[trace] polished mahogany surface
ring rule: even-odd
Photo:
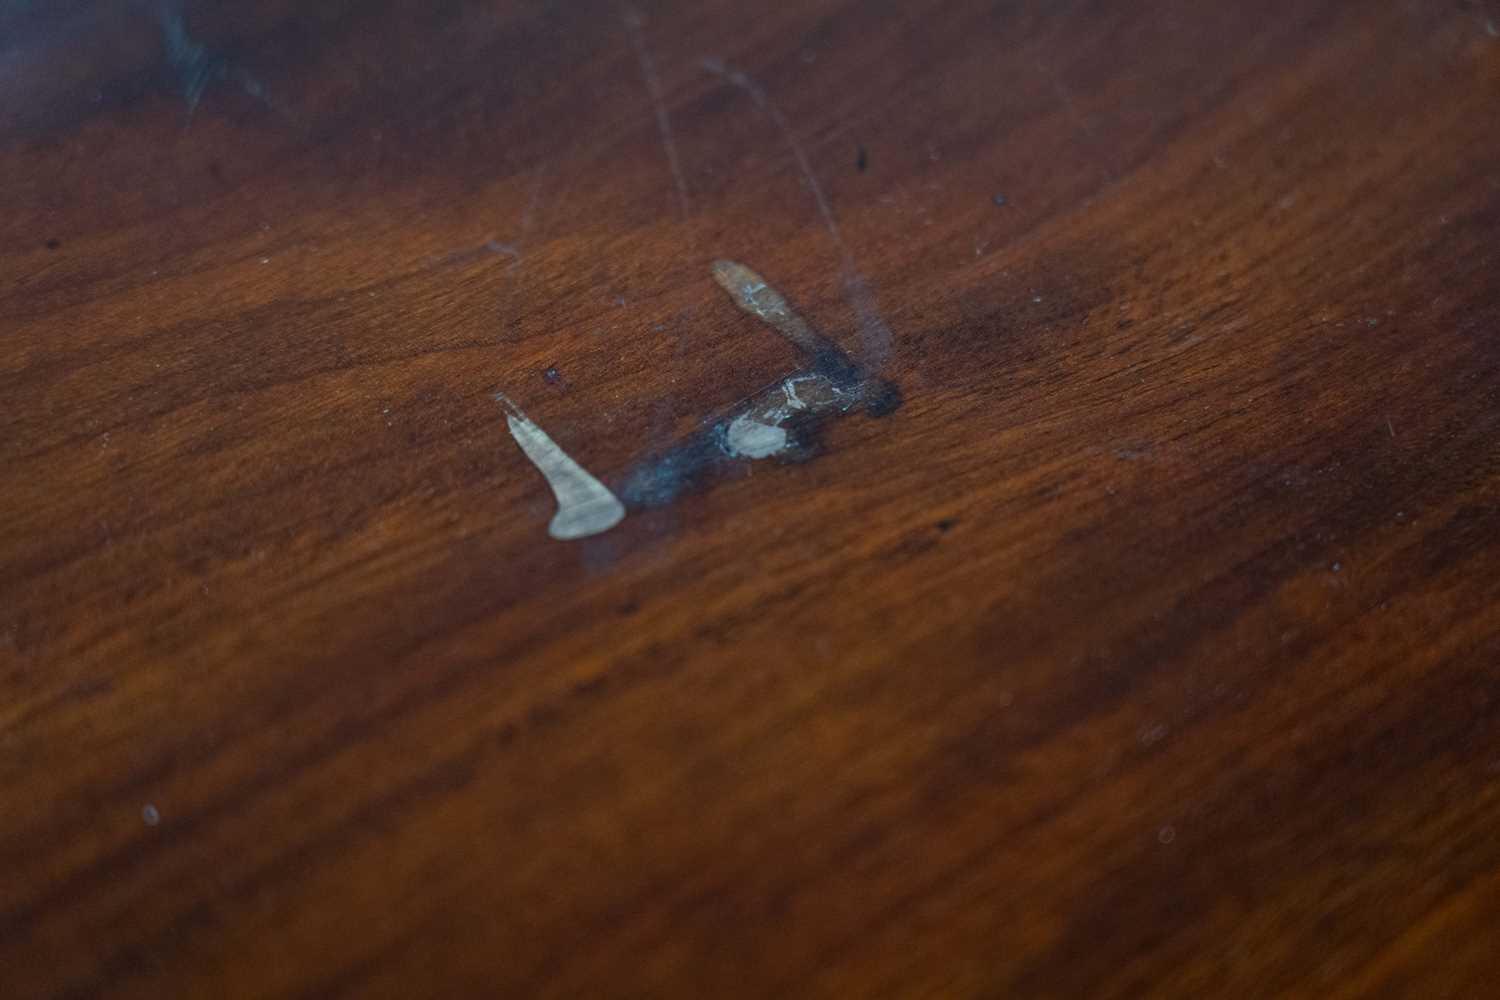
[[[1500,968],[1500,3],[1336,0],[640,2],[8,2],[0,20],[0,996],[30,997],[955,996],[1487,996]],[[599,499],[560,541],[546,471]]]

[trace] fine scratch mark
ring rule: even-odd
[[[815,357],[835,348],[831,341],[814,331],[806,321],[792,309],[785,299],[758,274],[741,263],[727,260],[717,260],[712,268],[715,280],[731,297],[742,310],[760,319],[810,355]]]
[[[549,536],[559,540],[581,539],[607,531],[619,523],[625,516],[625,508],[611,491],[564,452],[543,430],[534,423],[503,393],[496,392],[493,397],[506,408],[508,426],[513,437],[527,457],[545,477],[556,499],[559,508],[549,523]]]
[[[514,244],[497,243],[493,239],[486,244],[486,248],[493,252],[509,254],[512,258],[507,270],[517,268],[522,262],[524,250],[528,245],[538,211],[547,174],[548,165],[545,160],[537,168],[531,183],[527,201],[523,209],[519,225],[519,236]]]
[[[835,216],[805,152],[784,115],[760,85],[746,74],[716,59],[704,59],[703,68],[745,92],[760,111],[769,118],[784,138],[813,197],[822,220],[840,256],[843,286],[846,300],[860,317],[863,339],[863,363],[873,370],[881,367],[890,355],[892,334],[882,317],[873,291],[855,263],[853,256],[844,240]]]
[[[178,84],[187,107],[186,124],[190,124],[204,94],[212,84],[223,81],[234,81],[250,96],[274,108],[263,86],[252,75],[192,38],[187,29],[181,9],[181,0],[161,0],[156,7],[157,18],[168,63],[178,76]]]
[[[664,99],[659,76],[644,37],[644,17],[635,7],[625,7],[623,19],[630,42],[638,61],[643,79],[650,97],[660,138],[674,181],[679,211],[684,221],[691,213],[690,197],[676,146],[670,118]]]
[[[518,250],[528,241],[540,203],[542,192],[548,169],[548,164],[545,160],[537,168],[520,222],[520,235],[517,246]]]
[[[521,255],[519,248],[512,244],[504,243],[491,239],[484,244],[484,249],[496,254],[508,256],[511,258],[513,263],[519,262]]]
[[[870,375],[830,340],[813,329],[763,277],[741,263],[721,259],[713,264],[713,276],[740,309],[769,325],[809,358],[808,364],[738,403],[678,443],[639,462],[620,485],[620,496],[632,509],[662,506],[734,461],[774,458],[796,461],[816,455],[818,433],[825,420],[860,409],[877,418],[895,410],[902,402],[898,388],[887,380]]]
[[[486,248],[493,252],[509,254],[512,259],[507,269],[512,270],[521,264],[524,250],[528,245],[540,204],[548,166],[545,160],[537,167],[519,223],[519,236],[514,244],[497,243],[493,239],[486,244]]]
[[[546,164],[542,163],[537,169],[531,184],[527,201],[523,209],[519,225],[519,235],[515,242],[505,242],[491,238],[477,248],[450,253],[436,261],[437,266],[468,264],[489,254],[508,257],[507,271],[513,270],[521,264],[540,201],[542,188],[546,173]]]

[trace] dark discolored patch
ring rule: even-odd
[[[865,414],[874,417],[883,417],[892,413],[902,405],[903,397],[899,387],[892,381],[881,378],[873,378],[866,381],[862,387]]]
[[[968,386],[998,369],[1012,373],[1045,368],[1061,344],[1082,337],[1091,315],[1114,299],[1110,279],[1121,267],[1105,248],[1095,255],[1035,253],[998,274],[991,272],[965,284],[954,286],[903,330],[900,346],[904,367],[921,372],[924,377],[951,386]]]
[[[829,419],[861,409],[871,417],[883,417],[900,407],[903,398],[895,383],[867,372],[831,341],[810,327],[763,278],[738,263],[723,260],[715,264],[716,279],[744,311],[773,327],[810,359],[809,365],[773,383],[676,444],[637,463],[614,490],[628,509],[649,508],[670,503],[685,491],[704,484],[721,469],[744,461],[775,457],[785,462],[805,461],[818,454],[822,428]]]
[[[719,443],[722,433],[720,426],[716,424],[661,452],[649,456],[637,464],[615,488],[615,492],[629,509],[658,507],[671,502],[678,496],[700,484],[715,467],[729,460]]]
[[[51,238],[45,241],[45,245],[48,250],[55,251],[61,248],[61,241],[55,238]]]
[[[856,167],[857,171],[862,173],[866,171],[868,167],[868,154],[866,149],[861,145],[857,148]]]

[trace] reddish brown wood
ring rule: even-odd
[[[186,4],[180,23],[149,5],[61,0],[0,5],[0,450],[0,995],[39,996],[1488,996],[1500,971],[1500,340],[1500,9],[1489,3],[1189,2],[656,3],[429,2]],[[609,482],[802,363],[788,343],[733,307],[709,274],[717,257],[745,261],[855,359],[873,360],[847,275],[863,273],[893,340],[877,372],[901,388],[899,410],[829,420],[812,461],[736,466],[593,540],[549,540],[550,493],[509,437],[494,391],[506,392],[583,464]],[[845,262],[770,108],[802,146],[850,256]],[[749,75],[771,106],[703,68],[714,58]]]

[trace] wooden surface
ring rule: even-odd
[[[1500,5],[1479,1],[730,3],[362,2],[151,5],[10,0],[0,7],[0,976],[3,997],[602,996],[1490,996],[1500,966]],[[508,432],[502,391],[578,462],[614,487],[803,362],[713,283],[719,257],[757,270],[857,363],[899,389],[899,408],[825,420],[807,461],[726,462],[603,535],[569,543],[547,537],[553,497]]]

